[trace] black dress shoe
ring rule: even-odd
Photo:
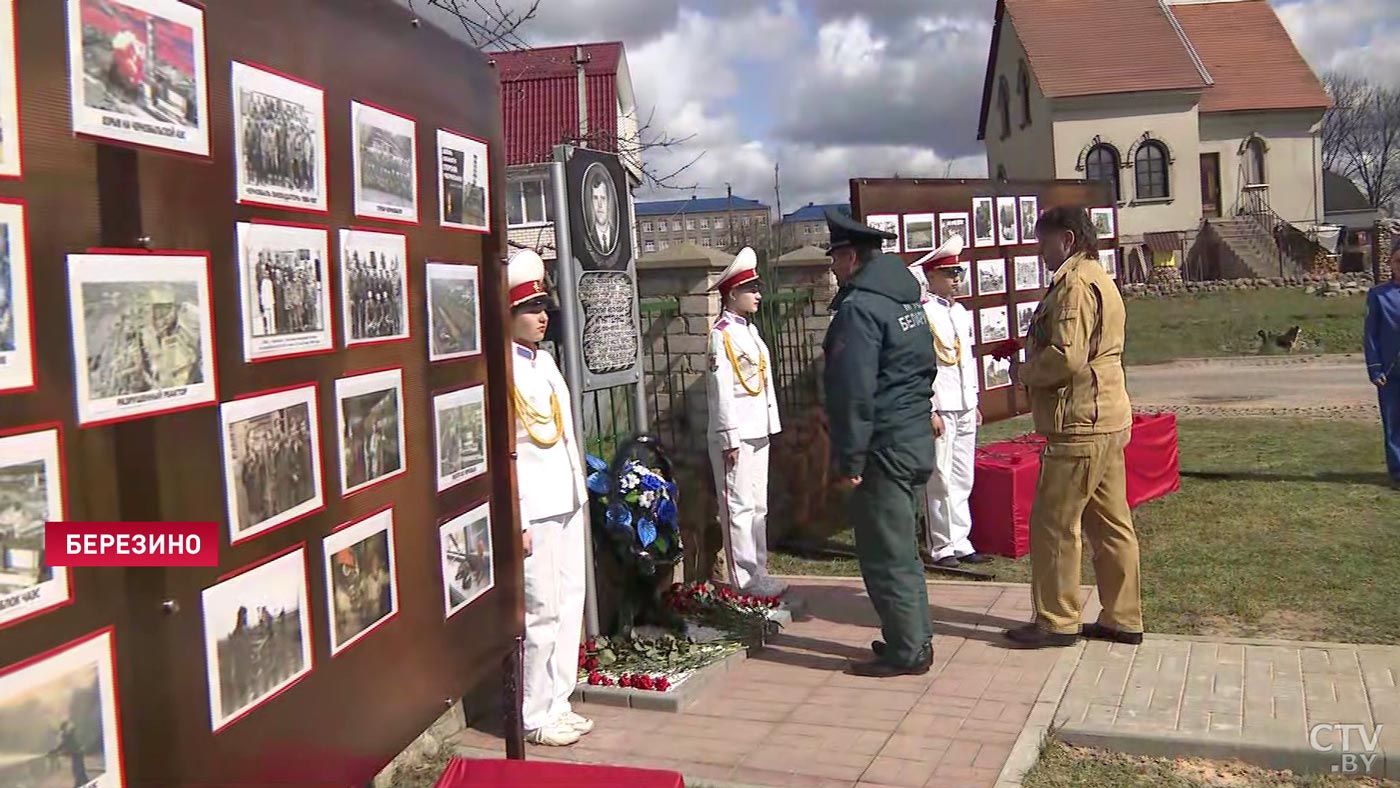
[[[1084,638],[1138,646],[1143,640],[1143,632],[1131,632],[1114,629],[1097,623],[1092,623],[1081,626],[1081,634]]]
[[[919,661],[927,664],[931,667],[932,661],[932,645],[930,641],[921,649]],[[871,642],[871,651],[878,657],[883,657],[886,649],[886,644],[882,641],[876,640]]]
[[[951,569],[955,569],[960,567],[961,563],[957,557],[951,556],[946,556],[946,557],[933,561],[933,565],[939,567]]]
[[[1035,649],[1051,647],[1066,647],[1076,645],[1079,641],[1079,634],[1062,634],[1049,632],[1032,623],[1004,631],[1005,636],[1011,643],[1014,648],[1029,649]]]
[[[932,666],[921,661],[908,665],[901,665],[887,661],[881,657],[876,657],[870,660],[852,661],[849,665],[847,672],[852,675],[876,678],[883,678],[907,675],[922,675],[928,673]]]
[[[992,559],[989,557],[975,552],[964,556],[959,556],[958,560],[963,563],[974,564],[982,564],[989,563]]]

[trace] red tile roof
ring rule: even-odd
[[[1321,82],[1304,59],[1267,0],[1234,0],[1236,1],[1176,5],[1171,8],[1214,79],[1214,86],[1204,94],[1199,108],[1201,112],[1248,111],[1328,108],[1332,103]]]
[[[552,162],[554,144],[578,142],[578,89],[574,61],[575,44],[548,48],[491,53],[501,79],[507,166]],[[590,60],[584,65],[588,108],[589,148],[615,152],[618,114],[617,80],[624,47],[619,41],[580,45]]]

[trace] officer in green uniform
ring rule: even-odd
[[[919,556],[916,509],[935,464],[931,418],[931,393],[937,362],[918,283],[899,256],[881,253],[881,241],[895,236],[861,224],[842,212],[827,208],[826,219],[830,230],[832,267],[840,288],[830,307],[833,317],[824,343],[826,408],[831,434],[833,474],[840,489],[851,490],[849,516],[854,529],[859,563],[867,591],[880,619],[884,640],[871,644],[876,658],[852,663],[849,671],[857,675],[879,677],[927,673],[932,663],[932,629],[924,568]]]

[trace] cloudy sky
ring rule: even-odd
[[[654,127],[674,138],[690,137],[682,147],[648,151],[648,168],[668,173],[698,156],[702,157],[673,184],[697,189],[650,191],[639,199],[722,196],[728,181],[736,194],[774,205],[774,164],[781,164],[782,206],[785,213],[808,202],[846,201],[850,176],[981,177],[987,173],[976,131],[981,89],[996,0],[622,0],[541,0],[538,14],[521,33],[531,46],[621,39],[625,45],[643,119],[654,109]],[[1395,0],[1271,0],[1304,54],[1317,70],[1344,66],[1400,85],[1400,3]]]

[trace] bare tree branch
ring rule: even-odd
[[[408,0],[410,12],[416,14],[415,2],[425,2],[427,6],[438,8],[455,16],[461,24],[470,42],[479,49],[524,49],[528,47],[518,34],[519,29],[536,16],[541,0],[535,0],[524,10],[512,11],[503,7],[498,0],[422,0]]]
[[[1359,75],[1335,72],[1326,75],[1324,79],[1335,105],[1324,118],[1323,137],[1323,166],[1356,182],[1373,208],[1393,207],[1400,195],[1400,90],[1378,85]]]

